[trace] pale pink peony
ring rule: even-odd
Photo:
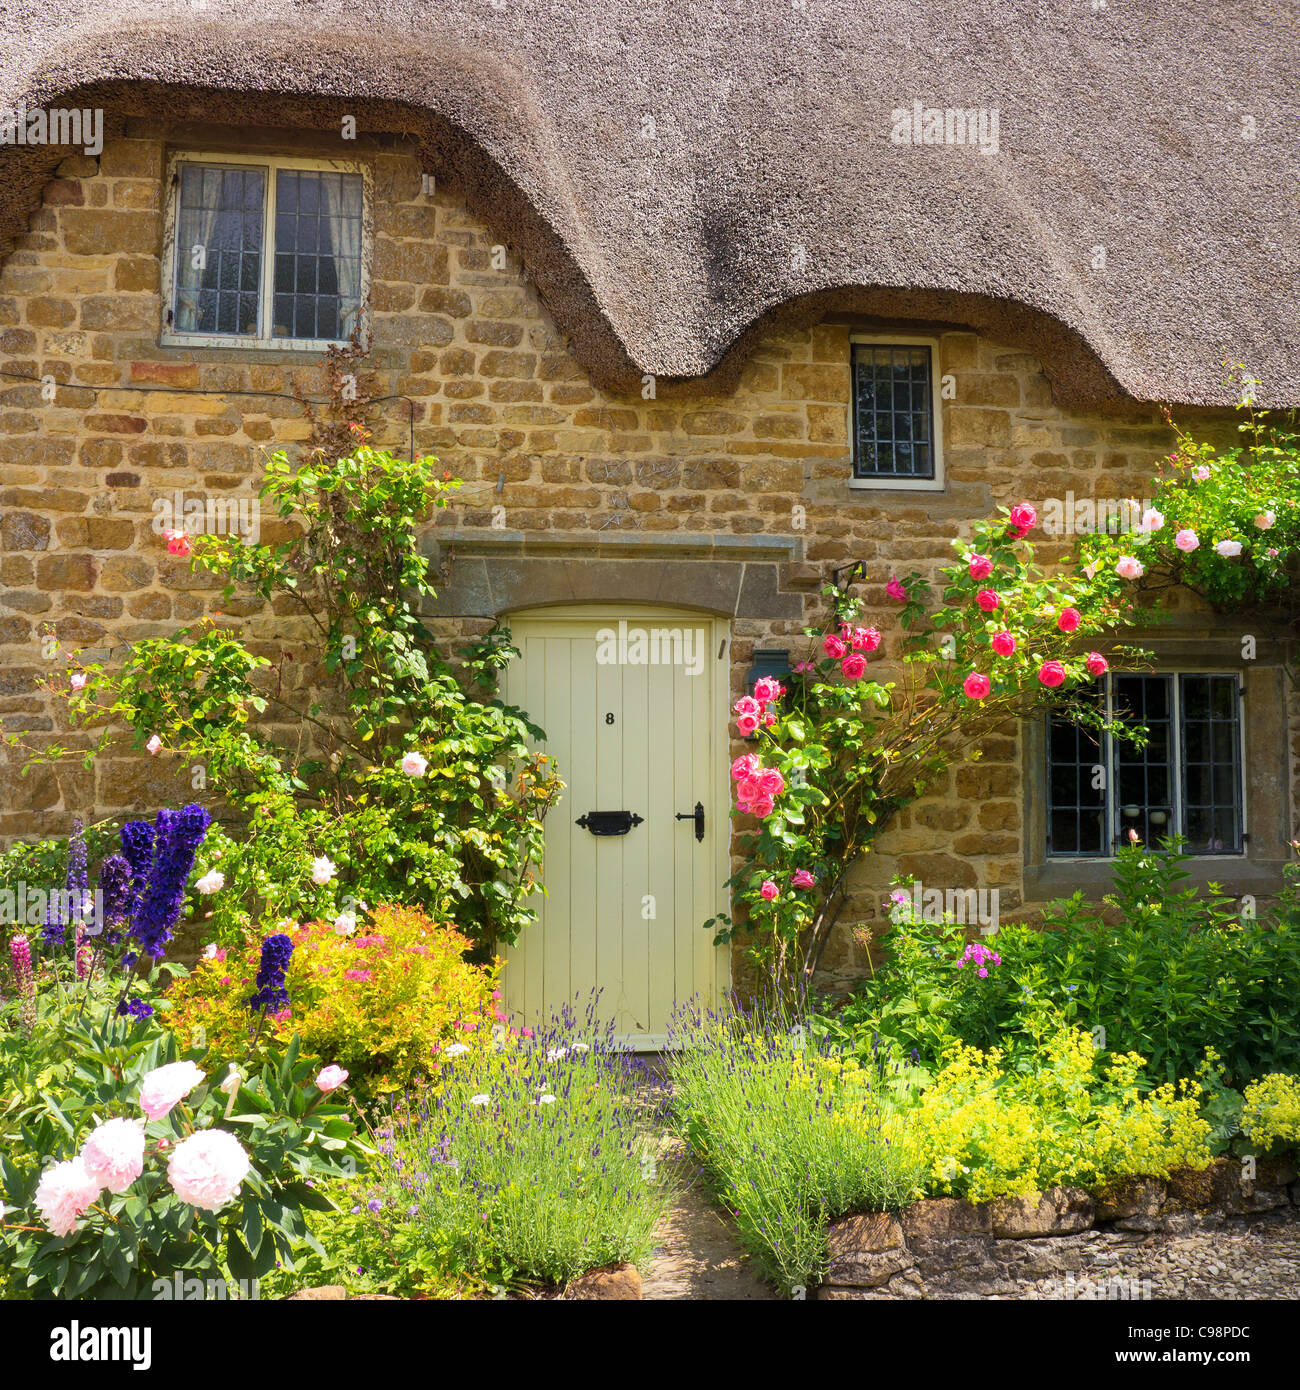
[[[1215,547],[1217,553],[1224,558],[1234,558],[1240,555],[1242,550],[1242,544],[1234,539],[1224,539],[1217,543]]]
[[[1178,531],[1174,539],[1175,546],[1185,552],[1190,552],[1199,547],[1199,540],[1194,530],[1184,528]]]
[[[1253,521],[1254,525],[1259,529],[1264,530],[1269,529],[1275,524],[1276,516],[1274,512],[1270,510],[1264,510],[1254,516]]]
[[[90,1178],[113,1193],[122,1194],[143,1172],[145,1135],[142,1122],[124,1118],[116,1118],[107,1121],[97,1127],[83,1144],[80,1157]]]
[[[733,779],[738,781],[744,778],[753,776],[759,766],[759,758],[757,754],[751,753],[739,756],[733,763],[731,769],[731,775]]]
[[[963,681],[963,691],[970,700],[981,700],[987,697],[991,689],[991,683],[988,677],[980,673],[972,672]]]
[[[823,648],[827,657],[838,661],[846,654],[847,646],[843,639],[834,633],[827,633],[823,638]]]
[[[331,1064],[322,1069],[315,1079],[316,1086],[324,1093],[329,1093],[341,1087],[347,1080],[349,1075],[348,1071],[336,1065]]]
[[[846,679],[853,680],[861,679],[865,675],[866,667],[866,659],[861,653],[854,651],[844,657],[841,663],[841,672]]]
[[[428,765],[426,758],[414,751],[408,751],[401,760],[401,771],[409,777],[414,778],[423,777]]]
[[[1011,632],[1004,630],[994,635],[991,641],[992,650],[999,656],[1010,656],[1016,651],[1016,640]]]
[[[1144,566],[1137,558],[1130,556],[1122,556],[1116,564],[1116,573],[1122,578],[1130,580],[1140,578],[1144,573]]]
[[[149,1120],[153,1121],[165,1117],[177,1103],[190,1093],[204,1079],[205,1073],[193,1062],[181,1061],[164,1065],[146,1074],[141,1087],[139,1103]]]
[[[977,592],[976,601],[980,609],[985,612],[993,612],[1000,606],[1000,597],[994,590],[984,589]]]
[[[1066,608],[1058,615],[1057,624],[1059,630],[1066,633],[1074,631],[1079,627],[1081,620],[1081,614],[1075,608]]]
[[[1056,661],[1047,661],[1041,666],[1038,675],[1040,682],[1046,687],[1055,688],[1061,685],[1066,677],[1066,671],[1062,664]]]
[[[313,857],[311,875],[313,882],[319,886],[327,884],[337,874],[336,865],[326,856]]]
[[[182,1200],[207,1211],[216,1212],[235,1197],[250,1168],[250,1158],[233,1134],[218,1129],[200,1131],[181,1140],[176,1146],[168,1162],[168,1177],[173,1189]]]
[[[762,884],[760,890],[760,895],[768,902],[774,901],[779,895],[779,890],[776,884],[770,880],[765,880]]]
[[[1089,652],[1086,657],[1086,668],[1092,676],[1099,676],[1105,674],[1108,669],[1107,659],[1098,652]]]
[[[34,1204],[46,1226],[58,1237],[67,1237],[75,1229],[77,1218],[99,1198],[102,1185],[89,1174],[81,1158],[77,1157],[48,1166],[42,1174],[35,1195]]]
[[[993,565],[990,558],[981,554],[972,554],[969,559],[969,571],[971,578],[977,581],[985,579],[992,573]]]

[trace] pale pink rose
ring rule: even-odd
[[[969,559],[969,571],[971,578],[977,581],[985,579],[992,573],[993,565],[990,558],[981,554],[972,554]]]
[[[331,1064],[322,1069],[315,1079],[316,1086],[324,1093],[329,1093],[341,1087],[347,1080],[349,1076],[348,1071],[336,1065]]]
[[[815,884],[815,878],[807,869],[798,869],[793,874],[791,880],[792,886],[798,889],[812,888]]]
[[[743,714],[737,720],[737,730],[743,736],[751,736],[758,728],[759,721],[757,715]]]
[[[739,715],[757,717],[761,715],[762,709],[757,699],[750,696],[741,696],[733,706],[733,711]]]
[[[122,1118],[113,1118],[99,1125],[83,1144],[80,1156],[89,1178],[116,1195],[124,1192],[143,1172],[145,1136],[143,1122]]]
[[[408,751],[401,760],[401,771],[410,778],[422,778],[427,768],[427,759],[415,751]]]
[[[854,651],[844,657],[841,663],[841,672],[846,679],[853,680],[861,679],[864,675],[866,670],[866,658],[859,652]]]
[[[839,660],[846,654],[847,648],[846,644],[841,637],[832,633],[828,633],[824,636],[822,645],[826,656],[835,660]]]
[[[744,778],[753,776],[759,767],[759,758],[757,754],[750,753],[738,757],[733,763],[731,769],[731,777],[738,781]]]
[[[251,1166],[248,1154],[232,1134],[217,1128],[197,1132],[178,1142],[168,1162],[168,1178],[174,1191],[183,1201],[210,1212],[219,1210],[235,1197]]]
[[[1059,615],[1057,621],[1058,629],[1063,632],[1073,632],[1080,626],[1081,616],[1075,608],[1065,608]]]
[[[1144,573],[1144,566],[1137,558],[1130,556],[1122,556],[1116,564],[1116,573],[1122,578],[1130,580],[1140,578]]]
[[[1165,518],[1163,514],[1154,508],[1149,508],[1143,512],[1140,522],[1140,527],[1143,531],[1152,532],[1160,530],[1165,525]]]
[[[991,683],[988,677],[980,673],[972,672],[963,681],[963,691],[970,700],[981,700],[987,697],[991,689]]]
[[[757,779],[759,786],[759,795],[773,797],[779,795],[785,788],[785,783],[782,774],[776,769],[768,768],[762,770]]]
[[[1215,547],[1217,553],[1224,558],[1234,558],[1240,555],[1242,550],[1242,543],[1233,539],[1224,539],[1217,543]]]
[[[74,673],[70,679],[71,688],[75,691],[79,691],[84,688],[87,682],[87,676],[83,673]]]
[[[906,589],[899,580],[897,575],[893,573],[886,587],[886,594],[892,599],[898,602],[906,602],[907,598]]]
[[[337,873],[336,865],[326,856],[313,857],[311,875],[313,882],[319,886],[325,886]]]
[[[767,710],[762,719],[762,722],[765,727],[772,727],[777,721],[777,715],[772,709]]]
[[[77,1218],[99,1198],[102,1186],[89,1174],[80,1156],[48,1166],[43,1172],[35,1193],[34,1204],[46,1226],[58,1237],[67,1237],[75,1229]]]
[[[154,1121],[164,1117],[204,1079],[205,1074],[194,1062],[181,1061],[163,1065],[146,1074],[142,1082],[139,1103],[149,1120]]]
[[[1097,652],[1089,652],[1086,657],[1086,668],[1092,676],[1100,676],[1108,670],[1108,663],[1106,658]]]
[[[157,753],[163,747],[161,738],[155,734],[147,742],[145,746],[148,752],[152,755]]]
[[[1015,652],[1017,644],[1013,634],[1004,630],[994,635],[991,641],[992,650],[999,656],[1010,656]]]
[[[985,612],[993,612],[1000,606],[1000,597],[994,590],[984,589],[977,592],[976,599],[978,607]]]
[[[1211,475],[1211,469],[1205,465],[1200,465],[1192,470],[1192,477],[1197,481],[1207,481]]]
[[[1178,531],[1174,539],[1175,546],[1185,552],[1194,551],[1199,545],[1199,540],[1194,530],[1184,528]]]
[[[776,884],[770,880],[765,880],[762,884],[760,890],[760,895],[768,902],[774,901],[779,895],[779,890]]]
[[[1271,547],[1266,551],[1267,557],[1271,559],[1277,557],[1280,552],[1277,548]]]
[[[774,807],[774,799],[770,796],[760,796],[752,801],[749,805],[748,812],[756,817],[762,819],[773,813]]]
[[[1275,513],[1270,510],[1264,510],[1254,516],[1253,523],[1259,529],[1264,530],[1269,529],[1275,524],[1276,518]]]
[[[1054,688],[1060,686],[1064,681],[1066,677],[1065,669],[1061,663],[1056,661],[1048,661],[1041,666],[1038,675],[1040,681],[1045,687]]]

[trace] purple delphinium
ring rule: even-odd
[[[285,934],[274,934],[264,939],[262,944],[259,969],[256,976],[257,992],[247,1001],[251,1011],[275,1012],[288,1006],[289,1000],[285,982],[293,946],[291,939]]]
[[[133,893],[131,864],[124,855],[114,854],[104,859],[99,869],[98,882],[103,917],[101,941],[106,945],[114,945],[121,941],[130,913]]]
[[[68,867],[66,880],[67,900],[72,919],[80,923],[85,917],[85,905],[89,892],[87,850],[82,821],[74,817],[69,845]]]
[[[151,1005],[141,999],[133,997],[125,997],[119,1001],[116,1011],[118,1016],[127,1016],[139,1019],[150,1017],[154,1011]]]
[[[129,865],[133,890],[128,905],[133,912],[147,883],[154,849],[155,827],[147,821],[129,821],[124,824],[120,833],[122,851]]]
[[[138,898],[132,921],[132,934],[139,941],[145,952],[156,959],[162,956],[183,907],[185,883],[211,820],[209,813],[200,805],[192,804],[178,811],[162,810],[157,814],[153,854],[146,885]]]

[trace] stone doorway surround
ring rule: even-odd
[[[803,539],[788,536],[610,533],[548,531],[539,533],[450,528],[428,531],[421,546],[432,567],[437,596],[424,602],[424,616],[494,618],[517,608],[569,603],[638,602],[684,607],[742,619],[800,621],[804,613],[804,594],[825,581],[820,568],[803,565]]]

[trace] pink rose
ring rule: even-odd
[[[970,700],[982,700],[989,695],[991,688],[991,683],[988,677],[980,673],[972,672],[963,681],[963,691]]]
[[[1242,544],[1234,539],[1224,539],[1217,543],[1215,547],[1217,553],[1224,558],[1234,558],[1240,555],[1242,550]]]
[[[1066,633],[1074,631],[1079,627],[1081,620],[1081,614],[1075,608],[1066,608],[1058,615],[1057,624],[1059,630]]]
[[[764,727],[772,727],[777,721],[777,714],[769,708],[764,715],[762,720]]]
[[[1190,552],[1199,547],[1199,540],[1193,529],[1182,529],[1177,532],[1174,541],[1176,547],[1185,552]]]
[[[1149,508],[1141,515],[1140,528],[1146,532],[1154,532],[1159,530],[1164,526],[1165,518],[1163,514],[1154,508]]]
[[[1254,516],[1253,523],[1257,528],[1263,530],[1270,529],[1275,523],[1276,517],[1274,512],[1270,510],[1264,510]]]
[[[70,681],[72,690],[77,691],[83,689],[87,682],[87,676],[82,673],[76,673],[71,676]]]
[[[145,1135],[142,1122],[123,1118],[116,1118],[100,1123],[83,1144],[80,1157],[90,1179],[115,1194],[123,1193],[143,1172]]]
[[[757,715],[743,714],[737,720],[737,730],[743,736],[749,737],[757,730],[759,721]]]
[[[774,801],[771,796],[763,795],[754,799],[749,806],[749,814],[761,819],[771,815],[774,809]]]
[[[88,1172],[81,1157],[50,1165],[43,1171],[35,1193],[34,1204],[46,1225],[56,1237],[67,1237],[75,1229],[77,1218],[99,1198],[101,1186]]]
[[[1059,661],[1048,661],[1041,666],[1038,675],[1040,681],[1045,687],[1054,688],[1060,686],[1064,681],[1066,677],[1065,669]]]
[[[1032,505],[1024,503],[1011,507],[1008,519],[1009,525],[1015,538],[1023,538],[1037,523],[1037,511]]]
[[[738,781],[744,778],[753,776],[759,766],[759,758],[757,754],[750,753],[738,757],[733,763],[731,769],[731,777]]]
[[[734,703],[733,709],[736,714],[743,716],[752,716],[756,718],[761,714],[762,710],[758,700],[750,696],[743,696]]]
[[[173,555],[182,556],[188,556],[192,551],[192,545],[187,535],[182,531],[163,530],[162,534],[166,542],[168,552]]]
[[[754,692],[754,699],[763,704],[771,703],[781,698],[785,693],[785,689],[777,680],[767,677],[762,677],[755,683]]]
[[[1004,630],[994,635],[991,642],[993,651],[1000,656],[1010,656],[1015,652],[1017,643],[1013,635],[1008,631]]]
[[[899,580],[896,574],[892,574],[886,588],[886,594],[892,599],[898,602],[907,602],[907,593],[905,588]]]
[[[882,639],[879,631],[873,627],[860,628],[853,628],[851,640],[852,649],[856,652],[873,652],[879,648]]]
[[[155,734],[150,737],[145,746],[148,752],[152,755],[157,753],[163,747],[161,738]]]
[[[860,652],[851,652],[843,658],[840,669],[846,679],[855,680],[862,678],[866,670],[866,659]]]
[[[139,1100],[139,1104],[149,1120],[154,1121],[164,1117],[204,1079],[205,1074],[194,1062],[180,1061],[162,1066],[147,1073],[143,1079]]]
[[[775,900],[779,895],[779,890],[774,882],[770,880],[765,880],[761,886],[760,893],[764,900],[770,902]]]
[[[1205,465],[1200,465],[1192,470],[1192,477],[1197,481],[1207,481],[1211,475],[1211,469]]]
[[[983,612],[993,612],[1000,606],[1000,597],[994,590],[984,589],[978,592],[976,596],[977,605]]]
[[[251,1167],[249,1156],[233,1135],[218,1128],[196,1132],[178,1142],[168,1162],[168,1178],[174,1191],[184,1202],[214,1213],[234,1198]]]
[[[776,797],[785,789],[785,783],[782,774],[776,769],[769,768],[762,770],[757,779],[759,783],[760,796]]]
[[[824,636],[822,645],[826,656],[835,660],[841,659],[847,651],[846,643],[837,635],[832,633],[828,633]]]
[[[401,771],[410,778],[422,778],[427,768],[427,760],[417,752],[411,751],[404,755],[401,762]]]
[[[739,780],[736,789],[737,800],[749,802],[764,794],[761,777],[765,769],[757,766],[752,774]]]
[[[791,877],[792,886],[798,889],[806,889],[815,886],[815,878],[807,869],[797,869]]]
[[[992,573],[993,565],[990,558],[981,554],[971,554],[969,561],[969,571],[971,578],[977,581],[985,579]]]
[[[1144,573],[1144,566],[1137,558],[1130,556],[1122,556],[1116,563],[1116,573],[1122,578],[1130,580],[1140,578]]]
[[[323,1068],[315,1079],[316,1086],[322,1093],[330,1093],[342,1086],[347,1080],[349,1075],[348,1071],[336,1065],[331,1064]]]
[[[1087,653],[1085,665],[1091,675],[1098,676],[1105,674],[1108,669],[1108,663],[1105,657],[1096,651]]]

